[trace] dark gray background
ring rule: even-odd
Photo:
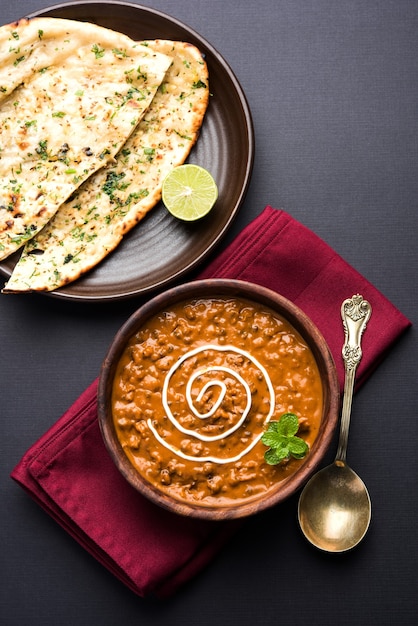
[[[166,603],[138,599],[80,547],[9,479],[9,473],[30,445],[54,423],[97,374],[114,332],[139,305],[139,300],[93,305],[69,303],[44,296],[4,296],[0,296],[1,393],[1,546],[3,581],[0,587],[0,624],[10,625],[110,626],[123,624],[244,626],[312,623],[318,626],[368,624],[411,626],[416,623],[418,602],[418,470],[417,336],[415,326],[401,339],[355,399],[348,460],[368,484],[373,503],[373,521],[366,539],[354,552],[336,557],[319,553],[307,544],[296,525],[297,497],[249,521],[211,565]],[[418,4],[416,0],[261,0],[245,2],[236,0],[158,0],[141,4],[166,12],[199,32],[223,55],[239,79],[252,110],[256,141],[256,155],[252,180],[243,208],[220,247],[224,246],[268,204],[283,208],[318,234],[381,290],[415,325],[418,321],[417,274],[417,191]],[[39,0],[1,1],[1,23],[7,23],[48,4]]]

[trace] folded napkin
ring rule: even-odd
[[[156,506],[136,492],[119,473],[105,449],[97,421],[96,404],[97,381],[94,381],[72,406],[44,436],[29,449],[12,473],[12,477],[60,524],[86,549],[139,596],[155,595],[162,598],[170,595],[202,568],[228,540],[236,529],[236,522],[214,522],[179,517]],[[309,315],[323,333],[335,358],[341,385],[344,374],[341,356],[343,333],[339,309],[344,299],[358,293],[371,302],[373,310],[363,342],[364,354],[358,370],[360,384],[364,381],[394,342],[411,323],[383,295],[312,232],[284,212],[268,206],[198,278],[229,277],[255,282],[275,290],[294,302]]]

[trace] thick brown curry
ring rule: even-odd
[[[297,331],[285,320],[266,307],[243,299],[226,297],[195,300],[176,304],[152,318],[131,338],[118,364],[113,386],[112,411],[117,436],[129,460],[139,473],[159,489],[179,500],[209,506],[227,504],[256,497],[291,475],[303,461],[291,459],[273,467],[264,461],[265,446],[260,440],[270,420],[278,420],[283,413],[290,412],[297,414],[300,426],[298,433],[311,447],[318,433],[323,407],[322,383],[315,359],[309,347]]]

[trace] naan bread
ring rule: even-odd
[[[33,239],[26,244],[22,255],[5,287],[4,292],[53,290],[74,280],[94,266],[120,243],[124,235],[138,223],[161,198],[162,181],[170,170],[185,161],[198,136],[209,98],[208,75],[207,67],[199,51],[193,46],[187,43],[157,40],[143,43],[146,48],[171,56],[174,61],[142,121],[116,157],[116,163],[108,166],[93,176],[64,204],[46,227]]]
[[[136,43],[124,35],[92,24],[53,18],[38,18],[31,20],[23,20],[0,29],[0,259],[7,257],[37,233],[50,219],[65,200],[93,173],[111,161],[139,122],[154,96],[171,62],[171,58]]]

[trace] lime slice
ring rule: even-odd
[[[162,189],[162,199],[167,209],[173,216],[186,221],[192,221],[197,220],[208,214],[218,198],[218,191],[217,186],[212,176],[207,170],[200,166],[193,164],[185,164],[174,168],[166,177],[163,182]]]

